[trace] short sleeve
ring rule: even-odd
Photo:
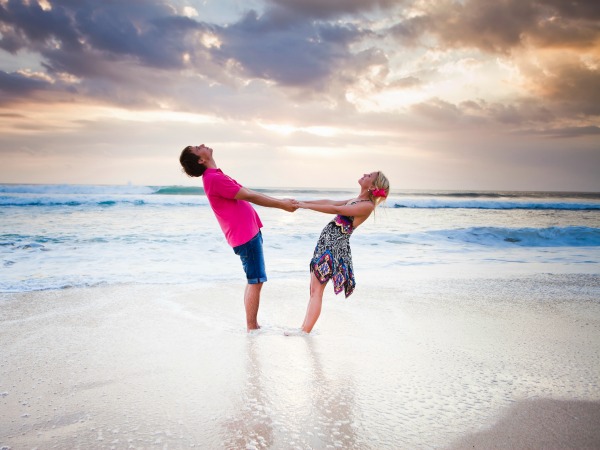
[[[231,178],[225,175],[217,176],[213,181],[213,192],[218,195],[230,199],[234,199],[237,194],[242,187],[240,184]]]

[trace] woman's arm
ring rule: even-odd
[[[375,207],[372,202],[361,202],[351,205],[345,205],[319,204],[304,202],[299,202],[299,207],[302,208],[324,213],[329,214],[338,214],[348,216],[369,216]]]
[[[312,205],[328,205],[341,206],[346,204],[349,200],[333,200],[323,199],[321,200],[315,200],[305,201],[301,202],[304,203]]]

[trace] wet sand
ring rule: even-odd
[[[519,401],[502,413],[500,419],[489,428],[458,439],[450,448],[454,449],[599,449],[600,440],[600,402],[569,400],[535,399]]]
[[[311,336],[283,336],[302,322],[309,286],[302,281],[269,281],[264,288],[259,318],[264,328],[248,335],[243,325],[242,286],[236,284],[173,286],[128,285],[0,295],[0,448],[307,448],[397,449],[406,448],[600,448],[600,380],[600,280],[590,275],[502,280],[426,279],[401,280],[396,288],[361,285],[349,301],[327,292],[322,316]]]

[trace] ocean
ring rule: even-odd
[[[80,185],[45,185],[1,184],[0,192],[0,293],[24,292],[128,283],[151,284],[189,284],[244,280],[241,264],[225,241],[201,188],[180,186]],[[351,240],[358,289],[361,285],[396,286],[400,279],[416,277],[508,277],[536,274],[600,274],[600,193],[412,191],[392,191],[384,205],[354,233]],[[256,207],[264,224],[263,231],[268,279],[308,279],[308,263],[320,232],[332,216],[301,209],[292,214],[276,209]],[[272,196],[305,199],[330,198],[342,199],[355,197],[359,190],[291,189],[255,189]]]
[[[600,407],[600,194],[588,193],[393,191],[384,205],[352,234],[351,242],[357,286],[349,300],[326,287],[321,317],[310,335],[298,333],[309,296],[309,261],[320,232],[332,216],[305,210],[290,212],[256,206],[261,217],[269,281],[261,291],[258,331],[246,332],[243,299],[245,279],[239,259],[228,245],[200,188],[172,186],[2,185],[0,190],[0,448],[80,448],[343,449],[522,448],[598,448]],[[271,196],[304,198],[353,198],[359,190],[295,189],[260,189]]]

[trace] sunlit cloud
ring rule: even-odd
[[[42,134],[52,130],[72,131],[76,132],[91,123],[109,120],[114,121],[134,122],[150,124],[157,123],[208,124],[223,123],[223,120],[213,116],[169,110],[130,110],[121,108],[107,107],[89,104],[78,105],[75,112],[70,104],[61,105],[45,105],[38,106],[34,109],[27,108],[25,113],[8,115],[4,116],[0,130],[6,134],[38,133]]]
[[[335,152],[329,147],[319,147],[313,146],[309,147],[295,146],[287,146],[286,150],[293,155],[309,158],[316,158],[328,160],[339,158],[344,156],[345,151],[339,151]]]
[[[48,11],[52,9],[52,5],[49,0],[37,0],[37,2],[41,8],[45,11]]]
[[[198,11],[193,7],[189,6],[185,6],[183,9],[183,14],[184,16],[189,18],[198,17],[199,15]]]
[[[259,123],[260,127],[271,132],[285,136],[288,136],[294,133],[303,132],[322,137],[332,137],[338,135],[341,131],[333,127],[319,126],[304,127],[282,124],[275,124]]]
[[[222,44],[221,40],[219,38],[216,34],[208,32],[203,32],[200,36],[200,41],[202,45],[209,49],[214,48],[220,48]]]
[[[174,122],[196,124],[207,124],[222,123],[222,120],[213,116],[210,116],[194,113],[179,112],[170,110],[154,111],[136,111],[121,109],[101,109],[90,116],[90,119],[100,119],[109,117],[113,119],[137,122],[155,123],[156,122]]]

